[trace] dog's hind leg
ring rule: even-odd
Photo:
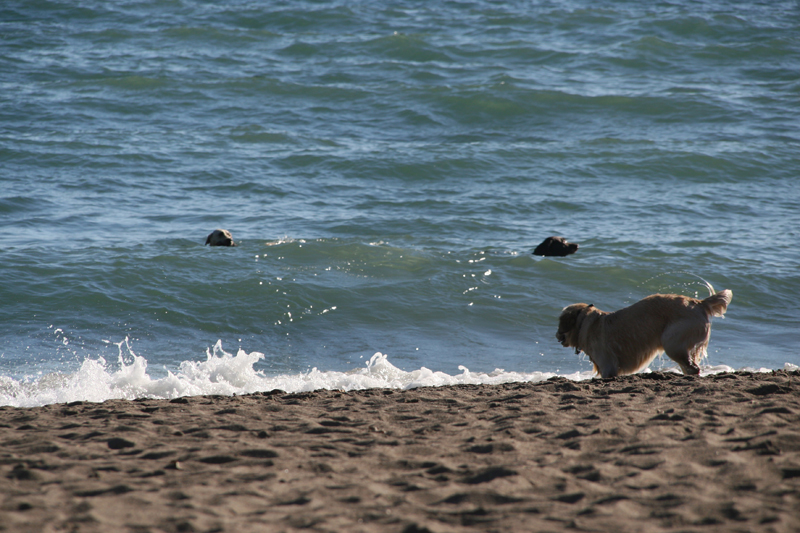
[[[666,351],[667,355],[680,366],[684,374],[689,375],[697,375],[700,373],[700,369],[698,365],[694,360],[690,352],[685,351],[678,353]]]
[[[662,337],[663,348],[666,355],[680,366],[684,374],[691,375],[700,374],[699,361],[704,357],[710,331],[709,327],[699,329],[680,324],[667,329]]]
[[[700,373],[700,368],[697,364],[705,352],[704,348],[705,344],[703,343],[699,346],[695,345],[687,348],[685,344],[680,342],[674,343],[664,342],[664,353],[671,359],[680,365],[681,369],[685,375],[695,376]],[[698,349],[700,357],[698,357]]]
[[[688,348],[682,343],[674,343],[664,342],[664,353],[671,359],[680,365],[681,369],[685,375],[695,376],[700,373],[700,367],[698,364],[705,354],[705,348],[708,341],[700,341],[702,342]]]

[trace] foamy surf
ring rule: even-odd
[[[412,371],[404,371],[393,365],[386,354],[376,352],[363,368],[346,372],[311,370],[304,373],[270,376],[254,368],[255,364],[265,357],[263,353],[240,350],[234,355],[223,350],[220,340],[208,351],[206,361],[183,361],[176,372],[167,371],[166,377],[154,378],[148,374],[146,359],[133,353],[127,339],[119,344],[120,352],[117,365],[110,364],[103,358],[86,358],[78,370],[72,374],[52,373],[39,377],[19,380],[0,376],[0,406],[30,407],[78,401],[101,402],[113,399],[172,399],[185,396],[247,394],[278,389],[289,393],[306,392],[324,389],[345,391],[381,388],[405,390],[414,388],[459,385],[498,384],[516,382],[536,382],[559,376],[575,381],[591,379],[594,374],[590,371],[561,374],[554,372],[516,372],[497,369],[490,373],[472,372],[464,366],[458,366],[459,373],[451,374],[422,367]],[[703,366],[701,376],[735,371],[727,365]],[[786,363],[786,370],[797,370],[798,366]],[[771,369],[747,369],[754,372],[767,372]],[[677,367],[663,370],[678,372]]]

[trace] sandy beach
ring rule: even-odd
[[[800,372],[779,371],[762,374],[736,373],[697,378],[658,372],[615,379],[572,382],[560,377],[539,383],[346,392],[324,391],[288,395],[280,391],[234,397],[211,397],[62,404],[26,409],[0,407],[0,462],[2,495],[0,530],[14,532],[139,532],[364,531],[408,533],[470,531],[697,531],[800,531]]]

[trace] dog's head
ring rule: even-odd
[[[564,237],[556,236],[546,238],[534,251],[532,254],[542,256],[563,257],[574,253],[578,250],[579,246],[578,244],[568,242]]]
[[[564,308],[559,318],[559,324],[556,336],[557,340],[565,347],[572,347],[578,349],[578,342],[581,323],[588,309],[594,306],[591,304],[580,303],[573,304]]]
[[[227,230],[223,229],[216,229],[210,234],[209,234],[205,243],[206,245],[215,246],[236,246],[236,244],[233,240],[231,233]]]

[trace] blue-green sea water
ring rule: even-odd
[[[704,371],[793,368],[800,363],[800,249],[800,8],[796,2],[456,1],[408,2],[57,0],[5,0],[0,12],[0,404],[28,406],[67,401],[322,388],[402,387],[592,376],[589,359],[559,345],[554,337],[561,308],[577,301],[614,311],[654,292],[707,296],[702,279],[735,295],[725,319],[715,319]],[[581,244],[577,254],[562,258],[534,257],[531,250],[550,234]],[[240,246],[229,248],[203,246],[214,228],[228,228]],[[651,369],[675,366],[663,357]]]

